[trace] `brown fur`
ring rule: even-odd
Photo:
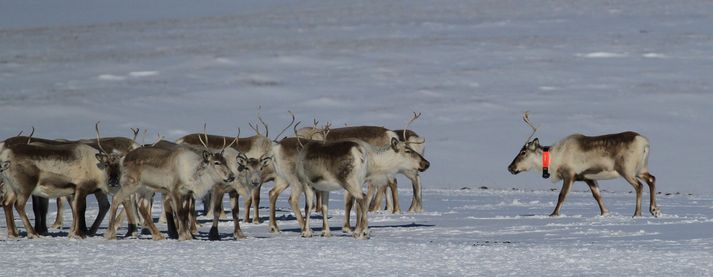
[[[578,142],[580,149],[586,152],[591,151],[600,150],[605,151],[611,153],[619,153],[625,148],[633,142],[636,137],[641,135],[635,132],[630,131],[621,133],[614,134],[610,134],[599,136],[595,136],[591,137],[582,135],[578,137]]]
[[[124,166],[131,166],[148,165],[154,167],[162,167],[166,164],[172,162],[172,157],[175,152],[171,150],[163,148],[155,147],[143,147],[130,152],[129,152],[124,159]]]
[[[390,144],[390,138],[383,135],[389,130],[383,127],[371,126],[356,126],[354,127],[347,127],[332,129],[329,132],[327,136],[327,140],[332,141],[344,139],[358,138],[372,145],[379,146],[384,146]]]
[[[74,150],[76,146],[71,144],[59,145],[43,145],[41,146],[37,145],[17,144],[15,145],[10,145],[5,147],[9,149],[13,149],[13,153],[19,158],[29,158],[33,160],[50,160],[73,161],[79,159]]]
[[[398,135],[398,139],[401,141],[407,141],[409,138],[414,137],[418,137],[418,134],[411,130],[406,130],[406,135],[404,138],[404,130],[402,129],[398,129],[400,130],[391,130],[393,131]]]

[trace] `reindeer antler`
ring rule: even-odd
[[[287,112],[292,116],[292,120],[291,120],[290,124],[283,129],[275,138],[273,141],[277,142],[277,141],[282,134],[295,122],[295,115],[290,111]]]
[[[264,126],[265,130],[265,137],[269,137],[269,131],[268,126],[263,120],[261,116],[261,105],[259,105],[258,108],[257,117],[259,122]],[[257,122],[256,125],[257,127]]]
[[[259,130],[259,125],[257,123],[253,126],[252,122],[247,123],[249,124],[250,128],[254,130],[255,131],[257,135],[261,135],[260,131]]]
[[[199,141],[200,141],[203,146],[207,149],[209,149],[207,145],[208,138],[206,129],[206,125],[208,124],[204,123],[204,131],[205,141],[202,139],[200,134],[198,134]]]
[[[97,121],[95,125],[95,127],[97,138],[97,144],[99,149],[105,154],[109,154],[101,145],[100,140],[99,127],[100,121]]]
[[[529,117],[529,111],[526,111],[523,116],[523,119],[525,123],[531,127],[533,131],[527,139],[525,143],[526,145],[534,135],[537,130],[537,128],[530,122]]]
[[[299,121],[294,125],[293,130],[298,143],[300,146],[300,148],[303,148],[304,146],[301,142],[300,138],[297,134],[297,126],[302,122],[300,121]]]
[[[406,136],[407,132],[408,129],[411,124],[422,115],[421,114],[419,111],[419,113],[413,112],[413,116],[408,122],[406,125],[406,126],[403,131],[403,137],[404,141],[408,141]]]
[[[239,127],[238,129],[238,133],[234,140],[229,144],[226,146],[224,146],[223,150],[221,152],[230,147],[234,144],[237,144],[239,140],[240,132],[241,132]],[[224,139],[224,143],[225,145],[225,141]]]
[[[133,136],[132,143],[136,143],[136,140],[138,135],[140,131],[140,129],[138,128],[130,128],[133,134]]]
[[[323,143],[327,141],[327,136],[331,129],[331,122],[327,122],[321,132],[322,132],[323,138]]]
[[[160,134],[160,132],[157,132],[157,138],[156,142],[151,145],[152,147],[158,144],[163,138]]]
[[[35,131],[34,125],[33,127],[32,125],[32,130],[29,136],[28,137],[27,144],[30,144],[31,140],[32,137]]]

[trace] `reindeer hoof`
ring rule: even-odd
[[[650,211],[653,216],[658,218],[659,217],[662,215],[661,209],[657,208],[655,208]]]
[[[152,240],[157,241],[165,240],[165,237],[159,234],[155,235],[152,235]]]
[[[116,240],[116,235],[114,233],[108,232],[104,234],[104,238],[107,240]]]
[[[60,230],[63,228],[63,223],[55,223],[49,228]]]
[[[281,233],[281,232],[277,226],[270,226],[269,231],[271,233]]]
[[[309,238],[313,236],[311,230],[309,231],[303,231],[302,233],[302,237],[307,238]]]
[[[256,225],[259,225],[261,223],[260,220],[258,220],[254,219],[253,221],[252,219],[252,223]]]
[[[353,233],[353,229],[349,226],[343,226],[342,231],[344,233],[350,234]]]
[[[238,240],[243,240],[248,238],[241,232],[238,232],[233,234],[235,239]]]
[[[210,231],[209,232],[209,240],[212,241],[219,241],[220,239],[220,237],[219,232],[217,227],[211,227]]]
[[[27,236],[28,239],[33,239],[41,237],[38,234],[28,233]],[[70,234],[70,238],[72,237]]]
[[[322,237],[330,237],[332,236],[331,233],[332,232],[323,232],[319,235]]]
[[[555,212],[552,213],[548,216],[553,217],[558,217],[561,215],[558,213],[553,213]]]

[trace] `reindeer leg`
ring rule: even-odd
[[[563,182],[563,185],[560,191],[557,204],[555,209],[550,216],[559,216],[560,214],[560,210],[565,201],[566,197],[569,192],[574,181],[574,177],[566,177]]]
[[[188,209],[189,223],[191,236],[195,238],[196,235],[198,235],[198,230],[197,215],[195,207],[195,203],[196,201],[194,197],[192,196],[188,196],[187,203],[188,201]]]
[[[86,199],[87,193],[80,188],[76,188],[72,203],[73,209],[72,208],[73,225],[72,230],[67,237],[77,239],[82,239],[86,237],[85,233],[86,227],[86,221],[83,219],[85,214],[86,206]]]
[[[51,227],[51,228],[56,229],[62,229],[63,227],[63,209],[64,205],[63,203],[64,197],[60,197],[55,199],[56,201],[56,217],[54,222]]]
[[[161,193],[162,201],[162,211],[159,215],[159,219],[158,222],[164,224],[168,224],[166,214],[167,216],[166,209],[167,209],[166,204],[166,200],[165,202],[166,197],[165,193]]]
[[[175,191],[172,195],[173,202],[176,203],[176,214],[178,225],[178,232],[179,240],[183,241],[184,240],[190,240],[193,238],[190,234],[188,223],[189,223],[188,217],[187,198],[179,193]]]
[[[49,199],[47,198],[32,195],[32,205],[34,216],[35,223],[34,227],[36,232],[41,235],[47,235],[48,231],[46,223],[46,219],[48,210],[48,205]]]
[[[280,231],[277,225],[276,220],[276,202],[279,194],[287,188],[289,184],[281,178],[276,178],[274,187],[269,192],[269,200],[270,204],[269,207],[270,212],[269,217],[269,231],[272,233],[279,233]]]
[[[99,208],[98,214],[94,222],[89,230],[87,235],[91,236],[95,235],[99,228],[102,222],[110,208],[110,203],[107,194],[101,191],[94,192]]]
[[[410,213],[418,213],[423,212],[422,199],[422,190],[421,179],[420,174],[416,173],[414,174],[407,174],[406,176],[412,181],[413,191],[413,197],[411,205],[408,211]]]
[[[368,204],[367,198],[367,194],[362,193],[361,197],[356,199],[358,205],[357,210],[357,223],[356,228],[354,232],[354,237],[358,239],[368,239],[368,224],[367,217],[368,211],[367,202]]]
[[[633,217],[640,217],[641,215],[642,192],[643,186],[635,177],[634,177],[625,177],[626,181],[630,183],[634,188],[636,192],[636,206],[635,211]]]
[[[607,208],[605,206],[602,198],[600,192],[598,185],[596,180],[585,180],[591,191],[595,200],[596,200],[599,206],[601,215],[604,216],[608,214],[609,212]]]
[[[234,190],[229,193],[230,194],[231,202],[231,212],[233,216],[234,224],[234,230],[233,235],[236,240],[241,239],[245,239],[246,237],[243,233],[240,227],[239,222],[239,205],[238,201],[239,197],[239,193]],[[246,200],[251,197],[247,196]]]
[[[169,194],[164,194],[163,199],[163,205],[167,223],[167,233],[169,238],[174,239],[178,239],[179,235],[178,234],[177,222],[173,212],[177,210],[176,206],[175,201],[172,196],[168,195]]]
[[[259,207],[261,198],[260,193],[262,184],[261,183],[258,187],[253,190],[252,198],[253,202],[253,206],[254,212],[252,222],[254,224],[260,224]]]
[[[126,210],[127,203],[124,202],[124,201],[130,193],[127,193],[128,188],[125,188],[122,183],[122,188],[113,196],[110,211],[109,224],[104,234],[105,239],[110,240],[116,239],[116,226],[122,219],[117,218],[117,210],[120,204],[124,205]]]
[[[127,232],[124,237],[138,238],[139,233],[138,224],[141,216],[139,215],[138,208],[138,203],[136,195],[133,192],[124,203],[125,208],[124,211],[127,217],[128,225]]]
[[[398,194],[397,181],[395,178],[393,178],[389,180],[388,186],[389,186],[391,190],[391,193],[393,204],[392,214],[400,214],[401,212]],[[387,200],[388,202],[388,198],[387,196]]]
[[[253,190],[253,224],[260,224],[260,189],[262,189],[262,184],[261,182],[259,186]]]
[[[326,191],[324,192],[320,192],[322,195],[321,199],[322,201],[321,210],[323,221],[323,226],[321,236],[324,237],[329,237],[331,236],[331,232],[330,227],[328,220],[328,211],[329,193],[330,192]]]
[[[144,226],[148,228],[151,233],[152,240],[164,240],[165,238],[160,232],[156,225],[153,223],[153,219],[151,213],[151,209],[149,201],[146,201],[147,197],[140,197],[139,208],[138,206],[141,217],[144,219]]]
[[[345,207],[345,211],[343,227],[342,229],[343,233],[352,233],[353,231],[350,224],[350,220],[351,212],[354,202],[355,198],[349,193],[345,193],[344,197]]]
[[[372,197],[372,201],[369,202],[369,212],[381,210],[380,209],[381,203],[383,199],[382,197],[385,192],[386,188],[385,186],[378,187],[377,189],[374,189],[374,184],[370,181],[368,185],[368,190],[369,194],[374,193],[376,194]]]
[[[23,222],[24,227],[26,228],[27,234],[27,238],[30,239],[38,238],[40,236],[36,232],[32,226],[28,217],[25,211],[25,206],[30,197],[23,195],[18,194],[15,203],[15,207],[17,211]]]
[[[310,226],[310,222],[312,209],[314,207],[314,203],[315,193],[314,189],[310,187],[306,187],[304,190],[305,195],[306,199],[305,208],[306,206],[305,215],[305,219],[304,225],[302,229],[302,237],[312,237],[312,231]]]
[[[661,209],[657,206],[655,196],[656,198],[656,187],[655,183],[656,179],[655,176],[651,175],[651,174],[647,172],[642,174],[639,178],[645,180],[645,181],[649,187],[650,195],[650,212],[654,217],[658,217],[661,216]]]
[[[219,202],[222,202],[222,197],[224,193],[222,186],[214,186],[214,187],[211,193],[212,194],[210,198],[215,200],[213,201],[205,202],[206,196],[203,201],[204,205],[208,204],[212,205],[212,224],[211,228],[209,232],[209,240],[213,241],[220,240],[220,236],[218,228],[219,224],[220,211],[222,208]],[[234,223],[237,224],[237,221]]]
[[[4,210],[7,229],[7,233],[8,239],[15,239],[19,237],[17,228],[16,228],[14,220],[14,216],[13,209],[15,200],[8,199],[7,196],[6,197],[3,208]]]

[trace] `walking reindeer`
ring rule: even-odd
[[[635,132],[627,132],[590,137],[579,134],[573,134],[550,146],[542,146],[537,138],[530,141],[537,130],[530,122],[528,112],[524,112],[523,121],[532,128],[532,132],[521,149],[508,168],[513,175],[534,169],[542,172],[544,178],[552,177],[552,182],[563,181],[557,204],[551,216],[559,216],[561,208],[572,185],[576,181],[582,181],[586,182],[599,206],[601,215],[609,213],[602,200],[597,181],[621,177],[634,187],[636,194],[636,208],[634,213],[635,217],[641,216],[642,186],[641,179],[648,184],[650,193],[650,213],[656,217],[661,216],[661,210],[657,207],[655,197],[656,193],[655,178],[648,169],[649,142],[645,137]]]

